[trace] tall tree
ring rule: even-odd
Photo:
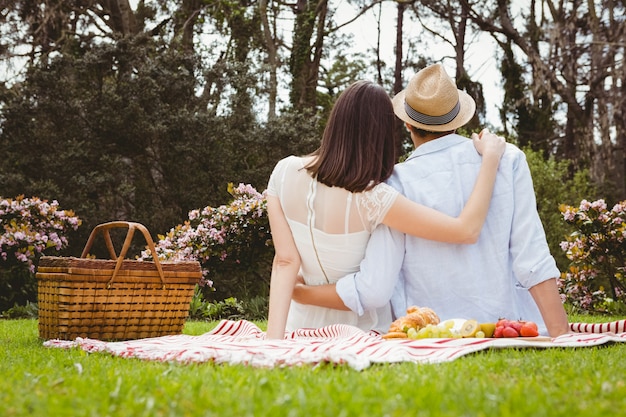
[[[407,4],[405,1],[397,1],[396,24],[395,50],[394,73],[394,78],[393,91],[394,95],[400,92],[404,87],[405,83],[403,77],[404,64],[403,53],[403,45],[404,15]]]
[[[467,68],[466,52],[471,43],[469,39],[469,26],[471,22],[468,15],[469,11],[469,4],[449,0],[445,1],[425,0],[419,0],[413,4],[413,9],[424,30],[428,32],[444,43],[449,45],[454,52],[453,58],[455,65],[455,80],[459,89],[466,91],[476,101],[476,113],[471,122],[466,126],[470,129],[475,129],[483,125],[485,121],[485,102],[482,84],[473,80],[469,74]],[[444,28],[439,27],[440,23]]]
[[[549,151],[558,145],[555,129],[555,113],[549,94],[532,94],[531,89],[526,80],[527,73],[523,65],[517,62],[512,43],[507,40],[499,44],[504,53],[501,60],[500,71],[503,76],[504,99],[500,109],[500,116],[505,133],[509,136],[517,136],[518,144],[522,147],[530,147],[534,150],[543,152],[544,157],[551,155]],[[512,115],[513,121],[509,120]]]
[[[269,73],[268,96],[268,119],[273,119],[276,115],[276,108],[278,93],[278,71],[279,63],[278,48],[276,36],[277,31],[276,26],[276,19],[270,19],[270,9],[268,9],[268,0],[259,0],[259,14],[261,21],[262,32],[264,43],[267,53],[267,64]],[[276,17],[275,7],[273,10],[272,16]]]
[[[538,0],[531,3],[532,9],[521,8],[522,18],[516,18],[512,11],[513,3],[509,0],[498,0],[480,5],[461,0],[468,8],[470,18],[482,29],[500,38],[501,46],[511,41],[521,53],[532,70],[531,91],[538,101],[548,99],[565,116],[561,136],[556,145],[557,155],[577,161],[579,167],[589,166],[595,182],[606,185],[605,195],[611,199],[626,199],[626,134],[624,120],[626,105],[623,82],[626,77],[624,64],[626,23],[622,17],[626,12],[626,4],[610,0],[576,0],[567,2],[548,0]]]
[[[296,17],[294,22],[292,51],[289,63],[290,72],[292,77],[290,95],[292,106],[297,109],[312,108],[316,107],[316,92],[319,75],[318,71],[323,51],[328,4],[328,0],[297,0],[293,10]]]

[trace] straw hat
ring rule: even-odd
[[[393,98],[394,113],[403,121],[426,131],[441,132],[455,130],[470,121],[474,114],[476,106],[473,98],[463,91],[457,89],[456,85],[446,72],[441,64],[434,64],[423,69],[413,76],[407,87]]]

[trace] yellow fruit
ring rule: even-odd
[[[485,333],[485,337],[489,338],[493,337],[496,325],[495,323],[480,323],[479,325],[481,330]]]
[[[481,330],[480,326],[477,321],[473,319],[470,319],[465,321],[460,329],[460,333],[462,337],[475,337],[476,333]]]

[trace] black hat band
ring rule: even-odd
[[[426,125],[433,125],[433,126],[446,124],[450,122],[459,114],[460,110],[460,102],[458,101],[453,109],[449,112],[445,114],[438,116],[433,116],[427,115],[418,111],[414,109],[405,101],[404,105],[407,115],[413,120],[419,123]]]

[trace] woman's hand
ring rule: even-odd
[[[495,135],[487,129],[483,129],[480,134],[472,133],[472,139],[476,149],[482,156],[492,156],[500,158],[504,152],[506,147],[506,142],[503,137]]]

